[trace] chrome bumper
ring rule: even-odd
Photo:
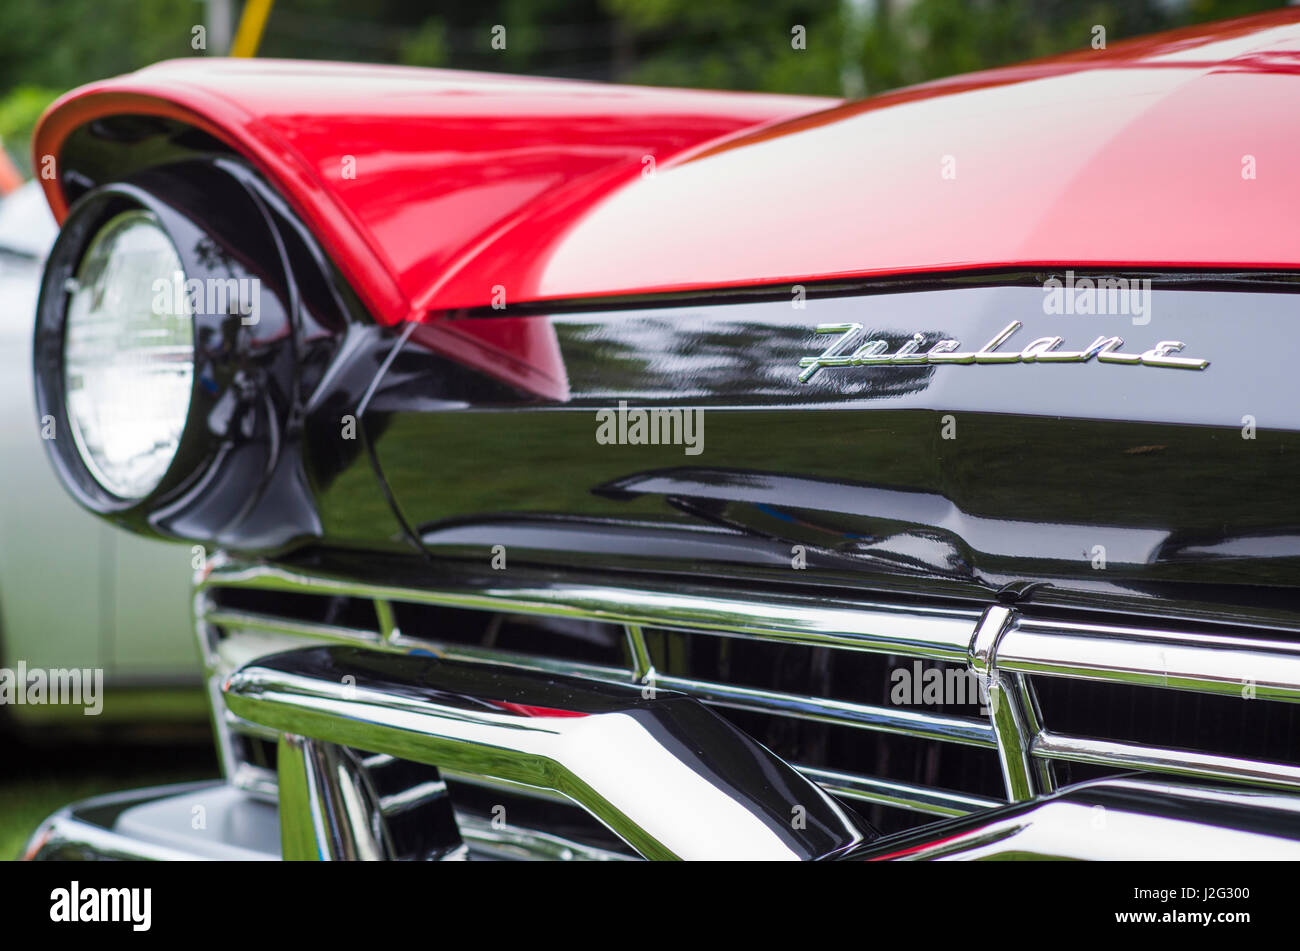
[[[422,809],[417,836],[397,836],[388,823],[392,810],[367,776],[368,763],[395,759],[549,791],[582,806],[644,857],[702,859],[870,859],[1028,858],[1300,859],[1300,797],[1281,793],[1138,778],[1103,780],[882,839],[809,779],[697,701],[685,695],[518,670],[342,647],[312,647],[264,657],[238,670],[224,683],[225,704],[234,714],[279,734],[279,808],[221,782],[98,798],[63,810],[40,827],[28,851],[31,858],[122,858],[457,859],[504,837],[455,813],[435,770],[428,770],[417,795],[398,805]]]
[[[1049,859],[1104,860],[1162,859],[1179,860],[1300,860],[1300,801],[1291,796],[1141,780],[1110,780],[1072,787],[1037,801],[1005,807],[958,820],[940,822],[913,833],[886,837],[843,855],[845,859],[882,861],[913,860]],[[273,860],[282,858],[277,807],[223,782],[142,790],[91,799],[65,808],[45,821],[28,845],[27,858],[37,860]],[[610,856],[579,853],[561,842],[540,849],[536,835],[513,843],[505,833],[462,822],[460,829],[470,848],[457,857],[537,859],[605,858]],[[207,828],[196,828],[193,819],[200,807],[207,813]],[[681,802],[666,811],[675,815],[691,808]]]
[[[812,859],[834,856],[875,836],[817,785],[697,701],[680,694],[521,671],[341,647],[319,647],[286,652],[258,660],[233,674],[224,686],[226,708],[243,719],[279,731],[279,797],[284,854],[291,858],[396,857],[375,798],[366,788],[363,773],[341,748],[348,747],[559,793],[587,810],[647,859]],[[432,845],[438,853],[452,854],[459,843],[452,839]]]
[[[275,806],[254,798],[223,781],[215,781],[142,789],[96,797],[73,804],[48,817],[32,836],[24,856],[30,860],[279,860],[278,821]]]

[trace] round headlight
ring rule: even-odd
[[[104,489],[125,500],[142,498],[158,485],[175,456],[189,411],[194,370],[193,319],[181,289],[185,280],[180,255],[154,214],[134,209],[117,215],[104,224],[85,251],[69,294],[64,336],[64,393],[67,416],[82,462]]]

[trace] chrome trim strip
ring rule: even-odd
[[[1222,789],[1144,778],[1104,780],[1068,787],[1057,794],[938,824],[925,830],[888,836],[858,850],[850,857],[871,860],[953,860],[1045,858],[1088,860],[1143,860],[1157,856],[1162,860],[1300,860],[1300,797],[1247,789]]]
[[[875,840],[843,854],[844,859],[905,860],[1020,858],[1025,856],[1105,860],[1162,858],[1168,860],[1300,860],[1300,797],[1259,790],[1206,787],[1175,780],[1109,779],[1066,788],[1059,793]],[[66,807],[43,822],[24,853],[31,860],[101,859],[194,860],[239,848],[232,842],[212,839],[212,830],[192,832],[193,850],[158,844],[117,832],[99,818],[106,805],[122,807],[190,794],[202,787],[220,790],[222,783],[182,785],[100,797]],[[507,825],[498,828],[478,815],[457,813],[457,822],[473,852],[495,858],[625,860],[626,856]],[[265,853],[242,849],[241,858],[277,858],[273,842]]]
[[[265,801],[275,801],[278,797],[278,782],[276,774],[271,770],[240,761],[230,776],[228,781],[235,787]]]
[[[23,859],[29,861],[107,860],[120,861],[182,861],[207,860],[213,856],[196,850],[192,852],[161,842],[147,841],[115,831],[109,823],[129,809],[174,796],[221,789],[225,784],[219,781],[201,781],[158,787],[149,787],[100,795],[69,804],[46,818],[31,836],[23,852]],[[265,857],[247,850],[241,850],[240,858],[257,859]],[[195,834],[208,835],[207,830]]]
[[[572,808],[573,804],[568,797],[549,789],[484,776],[444,769],[440,769],[441,775],[450,780],[487,789],[498,790],[517,795],[527,796],[552,802],[561,803]]]
[[[201,782],[143,789],[97,797],[69,805],[46,819],[30,839],[23,856],[31,861],[68,860],[192,861],[213,859],[214,834],[220,837],[229,830],[219,829],[193,830],[196,848],[188,849],[148,841],[116,831],[96,817],[105,811],[105,805],[117,806],[111,813],[128,807],[192,794],[201,790],[221,791],[225,785],[220,782]],[[545,860],[630,861],[633,857],[520,826],[500,824],[473,813],[456,812],[456,822],[473,858],[512,860]],[[281,858],[278,841],[267,841],[263,852],[244,849],[237,854],[243,859],[274,860]],[[240,848],[233,843],[225,843],[227,850]]]
[[[412,656],[397,658],[385,653],[345,647],[313,647],[273,655],[247,665],[228,677],[223,689],[227,705],[240,716],[284,732],[428,764],[553,789],[586,809],[646,858],[808,859],[832,856],[864,840],[867,834],[819,787],[692,698],[660,691],[653,700],[642,700],[638,689]],[[282,823],[288,810],[304,810],[310,805],[304,796],[285,797],[281,790]]]
[[[426,781],[379,799],[379,809],[384,817],[398,815],[427,804],[431,801],[447,796],[447,787],[445,782]]]
[[[244,720],[238,717],[229,711],[223,709],[223,720],[227,728],[235,733],[252,738],[257,738],[272,741],[278,741],[279,736],[277,732]]]
[[[493,825],[492,821],[476,815],[457,811],[456,818],[465,842],[477,854],[491,859],[523,861],[636,861],[636,857],[583,844],[555,835],[508,824]]]
[[[998,646],[1000,668],[1026,674],[1057,676],[1241,696],[1248,684],[1258,699],[1300,702],[1300,644],[1232,636],[1212,636],[1187,632],[1149,630],[1128,627],[1046,621],[1019,617]]]
[[[553,614],[648,627],[665,627],[949,661],[970,662],[971,638],[978,625],[978,612],[955,609],[903,609],[879,603],[841,601],[828,607],[824,600],[791,596],[755,597],[752,593],[657,589],[491,579],[491,584],[479,590],[466,582],[430,589],[410,589],[315,575],[268,565],[241,565],[217,558],[198,588],[234,586],[434,604],[520,613]],[[998,644],[999,668],[1007,672],[1070,677],[1231,694],[1251,683],[1260,699],[1300,701],[1300,644],[1246,637],[1026,618],[1013,611],[1013,622]],[[421,640],[398,634],[389,643],[415,647]]]
[[[1300,766],[1281,764],[1182,750],[1174,750],[1128,743],[1094,739],[1042,732],[1033,741],[1031,752],[1034,757],[1071,761],[1136,770],[1140,769],[1186,776],[1252,783],[1286,789],[1300,788]]]
[[[25,857],[31,861],[104,860],[117,861],[202,861],[207,857],[126,836],[84,820],[64,810],[46,819],[33,838]]]
[[[204,610],[203,619],[210,624],[241,630],[258,631],[355,644],[377,644],[380,640],[379,632],[350,628],[343,626],[299,621],[274,615],[268,615],[256,612],[218,608]]]
[[[916,785],[843,773],[814,767],[795,765],[798,769],[828,792],[841,797],[932,815],[953,817],[1006,805],[1003,801]]]
[[[581,677],[609,683],[626,684],[630,681],[629,668],[606,666],[567,660],[559,660],[545,656],[441,642],[431,638],[403,635],[386,647],[404,653],[413,650],[423,650],[441,659],[463,662],[486,664],[520,670],[532,670]]]
[[[658,688],[689,690],[720,705],[811,720],[991,748],[996,746],[990,725],[978,720],[912,710],[802,697],[797,695],[657,674],[647,657],[632,670],[497,650],[438,642],[428,637],[403,634],[390,646],[396,648],[423,648],[444,659],[492,664],[524,670],[538,670],[614,683],[652,683]],[[268,618],[258,629],[280,633],[294,633],[288,628],[278,629]]]
[[[199,587],[240,586],[325,595],[340,595],[516,613],[573,617],[629,625],[682,628],[697,631],[754,636],[778,641],[863,650],[913,657],[964,661],[978,612],[954,609],[904,609],[875,602],[839,601],[829,606],[825,599],[776,594],[756,600],[751,594],[682,586],[673,588],[606,586],[527,579],[522,571],[516,579],[474,578],[483,586],[450,582],[428,589],[404,588],[299,572],[275,565],[240,566],[229,562],[214,563]]]
[[[993,730],[988,723],[979,720],[896,707],[891,708],[826,699],[808,698],[786,693],[658,674],[655,681],[657,687],[687,692],[715,705],[842,726],[951,742],[992,749],[997,746]]]

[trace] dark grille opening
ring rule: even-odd
[[[341,596],[326,596],[250,588],[217,588],[209,595],[218,608],[249,612],[292,620],[374,632],[378,631],[377,616],[371,599]]]
[[[1126,775],[1135,775],[1135,771],[1129,768],[1105,765],[1079,763],[1060,760],[1053,760],[1052,765],[1057,787],[1061,787],[1104,778]]]
[[[976,678],[962,665],[847,650],[662,629],[646,629],[643,633],[656,670],[665,675],[730,684],[813,697],[889,707],[896,706],[952,715],[982,716]]]
[[[1293,703],[1121,684],[1038,676],[1031,678],[1047,729],[1057,733],[1290,764],[1300,764],[1300,715]]]
[[[996,756],[992,750],[857,729],[714,706],[716,711],[790,763],[966,793],[1002,800],[1005,796],[1005,788]],[[851,805],[874,823],[885,821],[879,807],[855,801]],[[921,816],[919,821],[935,821],[933,816]]]
[[[845,801],[844,804],[868,822],[872,827],[883,835],[915,829],[940,821],[943,817],[919,813],[899,808],[857,801]]]
[[[277,744],[273,741],[262,738],[237,733],[232,735],[232,743],[235,747],[235,755],[237,760],[247,764],[274,772],[277,766]]]
[[[395,602],[391,604],[395,622],[404,635],[448,644],[478,647],[482,646],[485,634],[493,616],[485,612],[438,606]]]
[[[404,635],[428,639],[435,642],[524,654],[542,657],[615,667],[627,667],[629,659],[625,633],[622,625],[560,617],[503,615],[485,612],[398,602],[393,605],[395,620]]]

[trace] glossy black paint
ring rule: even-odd
[[[1148,314],[1135,317],[1045,314],[1041,275],[995,275],[988,286],[889,285],[888,292],[806,300],[801,310],[788,299],[549,315],[569,378],[570,400],[560,403],[517,391],[406,342],[370,401],[365,423],[399,513],[432,556],[488,562],[493,545],[505,545],[515,559],[550,564],[739,578],[789,584],[827,584],[988,601],[1010,586],[1034,585],[1028,597],[1036,603],[1124,611],[1161,611],[1251,623],[1296,623],[1294,587],[1300,577],[1300,513],[1293,496],[1300,470],[1300,413],[1289,345],[1300,302],[1287,279],[1217,275],[1155,276]],[[812,331],[816,324],[858,322],[893,351],[919,331],[924,351],[945,338],[976,351],[1014,319],[1024,324],[998,351],[1017,351],[1040,336],[1061,336],[1061,350],[1085,349],[1097,336],[1122,336],[1122,351],[1140,354],[1168,339],[1185,343],[1178,355],[1208,359],[1205,370],[1089,362],[836,367],[799,384],[799,358],[823,352],[831,340]],[[703,409],[703,444],[697,456],[681,445],[604,445],[597,442],[598,411],[617,407]]]
[[[85,205],[108,198],[155,205],[180,234],[188,270],[255,275],[263,282],[262,326],[231,327],[230,315],[205,315],[204,391],[180,457],[155,496],[134,507],[100,497],[55,444],[55,461],[81,502],[134,529],[279,556],[329,548],[412,555],[400,562],[415,584],[444,559],[485,564],[498,544],[523,563],[673,575],[686,573],[765,584],[846,586],[912,596],[1145,612],[1299,628],[1300,514],[1292,498],[1300,459],[1300,414],[1291,364],[1297,277],[1283,273],[1128,274],[1154,283],[1149,317],[1046,314],[1042,273],[982,273],[812,286],[796,301],[785,287],[729,290],[707,300],[606,300],[432,316],[449,321],[527,316],[551,325],[571,394],[561,403],[514,387],[422,348],[417,335],[375,327],[294,212],[255,175],[205,136],[174,122],[119,116],[80,130],[64,156],[68,180]],[[812,333],[818,323],[856,322],[893,352],[919,332],[922,351],[947,338],[974,351],[1013,319],[1024,324],[1000,350],[1059,334],[1063,349],[1081,349],[1099,335],[1120,335],[1134,354],[1173,338],[1210,364],[1204,371],[1085,363],[826,367],[800,384],[798,360],[823,352],[835,337]],[[633,408],[704,408],[703,450],[695,456],[679,445],[601,445],[595,414],[622,402]],[[46,286],[73,267],[95,221],[70,220]],[[62,335],[38,330],[38,362],[49,379]]]

